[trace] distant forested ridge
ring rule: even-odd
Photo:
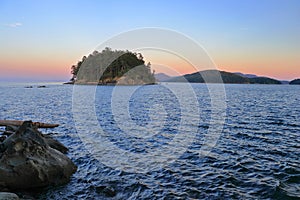
[[[292,80],[289,84],[294,85],[300,85],[300,79],[294,79],[296,80]]]
[[[258,77],[253,75],[253,78],[249,78],[244,76],[242,76],[237,73],[232,73],[224,71],[214,70],[206,70],[202,71],[190,74],[187,74],[183,76],[179,76],[171,78],[165,81],[168,82],[181,82],[202,83],[219,83],[238,84],[281,84],[281,82],[277,80],[265,77]]]
[[[251,84],[282,84],[281,81],[274,79],[273,79],[266,77],[257,77],[253,78],[249,78]]]
[[[223,71],[213,70],[204,70],[206,71],[202,71],[190,74],[185,74],[187,75],[175,77],[168,80],[166,81],[171,82],[182,82],[201,83],[245,83],[249,83],[249,81],[248,79],[241,76],[237,75],[236,74]]]
[[[187,74],[183,76],[180,76],[169,79],[168,82],[182,82],[201,83],[206,83],[204,82],[211,83],[221,83],[225,82],[232,83],[247,83],[247,79],[238,75],[232,73],[224,72],[216,70],[207,70],[203,71],[190,74]],[[222,79],[220,79],[220,74],[221,76]]]
[[[122,84],[126,85],[145,84],[151,84],[155,83],[154,73],[151,72],[151,65],[149,62],[146,66],[142,54],[138,53],[134,53],[127,50],[126,51],[120,50],[113,50],[107,47],[103,51],[99,52],[95,51],[91,54],[88,57],[84,56],[81,61],[71,67],[71,72],[73,75],[72,81],[79,84]]]

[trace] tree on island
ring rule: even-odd
[[[107,46],[102,52],[95,51],[91,54],[88,57],[84,56],[81,61],[71,67],[71,73],[74,75],[71,81],[75,81],[79,83],[88,83],[107,84],[111,83],[130,84],[148,84],[155,83],[154,75],[151,71],[151,66],[150,62],[146,65],[143,57],[141,53],[134,53],[127,50],[126,51],[120,50],[113,50]]]

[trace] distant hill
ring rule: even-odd
[[[189,74],[182,76],[175,77],[168,80],[168,82],[182,82],[201,83],[205,83],[203,82],[212,83],[242,83],[240,84],[250,83],[250,81],[248,79],[241,76],[237,75],[233,73],[223,71],[213,70],[206,70],[204,71],[197,72],[195,73]],[[222,80],[219,80],[219,75],[221,75]],[[204,79],[205,76],[205,81]]]
[[[280,80],[279,82],[278,80],[266,77],[258,77],[254,78],[249,78],[251,84],[282,84]]]
[[[162,82],[167,80],[171,78],[172,77],[163,73],[157,73],[159,74],[154,74],[155,79],[159,82]]]
[[[236,74],[246,78],[249,78],[251,84],[287,84],[290,82],[286,81],[278,81],[278,80],[266,77],[256,76],[258,75],[252,74],[244,74],[240,72],[236,72],[233,74]]]
[[[247,78],[257,78],[258,76],[254,74],[244,74],[240,72],[235,72],[234,74]]]
[[[244,74],[240,72],[236,72],[233,74],[239,75],[243,77],[248,78],[250,79],[250,83],[257,84],[280,84],[278,81],[278,80],[270,78],[266,77],[258,76],[254,74]],[[279,80],[281,83],[282,84],[289,84],[289,81],[283,80]]]
[[[289,84],[294,85],[300,85],[300,79],[294,79],[296,80],[292,80]]]
[[[284,80],[279,81],[283,84],[289,84],[291,82]]]
[[[281,84],[281,82],[277,80],[266,77],[259,77],[255,75],[251,75],[249,76],[254,78],[250,78],[243,76],[239,75],[236,73],[232,73],[224,71],[212,70],[204,70],[206,71],[202,71],[190,74],[187,74],[183,76],[177,76],[166,81],[169,82],[184,82],[199,83],[203,83],[208,82],[206,83],[211,83],[242,84]],[[221,75],[222,80],[219,79],[219,75]]]

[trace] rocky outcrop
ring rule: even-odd
[[[0,144],[0,188],[17,189],[24,189],[42,187],[50,185],[57,185],[65,183],[69,181],[71,175],[75,172],[77,168],[73,162],[65,155],[61,152],[66,152],[67,148],[57,141],[45,137],[42,133],[37,130],[36,126],[33,125],[31,121],[25,121],[15,132],[6,138]]]

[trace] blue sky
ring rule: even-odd
[[[69,78],[70,66],[75,63],[84,55],[91,53],[102,42],[119,33],[137,28],[150,27],[160,27],[178,31],[192,38],[204,47],[219,67],[221,69],[229,71],[241,71],[247,73],[256,73],[260,75],[266,75],[281,79],[292,79],[300,76],[300,62],[298,58],[300,54],[300,1],[296,0],[253,0],[235,1],[229,0],[199,1],[172,1],[168,0],[162,1],[135,1],[131,0],[117,1],[84,0],[62,1],[29,1],[1,0],[0,5],[0,61],[1,79],[19,78],[38,79],[64,79]]]

